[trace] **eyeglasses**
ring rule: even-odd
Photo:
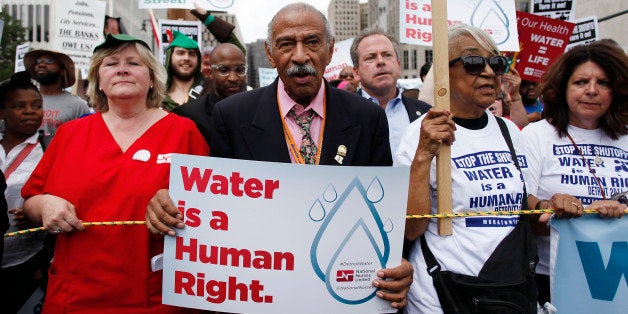
[[[38,58],[36,59],[35,60],[35,64],[43,63],[48,64],[55,64],[56,62],[56,60],[52,58]]]
[[[232,71],[238,76],[245,76],[247,71],[247,66],[245,65],[237,65],[233,67],[226,66],[224,65],[220,64],[218,65],[211,65],[210,67],[215,70],[217,71],[220,76],[228,76]]]
[[[496,75],[501,75],[505,73],[508,66],[508,59],[503,56],[481,57],[483,56],[462,56],[457,58],[450,61],[448,66],[451,66],[457,62],[462,60],[465,71],[471,75],[478,75],[482,73],[486,66],[487,61],[490,67]]]
[[[349,73],[341,73],[340,75],[339,73],[339,78],[343,79],[348,78],[354,78],[354,75]]]

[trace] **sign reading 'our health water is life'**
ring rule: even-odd
[[[401,260],[409,171],[407,167],[351,167],[317,166],[247,161],[173,154],[171,162],[170,191],[172,199],[184,216],[186,228],[174,237],[166,237],[164,252],[163,300],[165,304],[226,312],[247,313],[377,313],[396,312],[389,303],[378,298],[372,284],[378,270],[398,266]]]

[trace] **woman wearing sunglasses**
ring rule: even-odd
[[[551,196],[556,192],[566,193],[576,196],[576,200],[561,205],[567,208],[564,214],[559,210],[555,215],[581,216],[584,208],[598,210],[602,217],[621,217],[627,206],[613,199],[613,195],[627,190],[628,160],[628,109],[628,58],[623,50],[611,45],[598,42],[576,47],[566,53],[550,67],[541,81],[541,99],[545,104],[544,114],[545,119],[526,127],[523,131],[531,177],[527,182],[531,208],[559,208],[561,201]],[[537,283],[539,287],[539,302],[549,301],[549,263],[550,247],[549,228],[546,223],[550,215],[545,215],[534,231],[538,234],[539,262],[537,269]]]
[[[450,26],[448,34],[449,49],[450,111],[434,108],[407,128],[395,156],[395,164],[411,166],[408,202],[408,215],[437,213],[436,157],[442,144],[451,146],[451,169],[453,204],[452,213],[470,213],[490,211],[518,211],[523,207],[524,186],[520,171],[514,163],[505,134],[509,134],[521,167],[526,170],[525,158],[522,151],[523,139],[517,126],[509,120],[495,117],[488,111],[500,91],[501,75],[505,73],[508,64],[506,58],[499,55],[497,46],[488,34],[478,28],[463,24]],[[405,238],[415,241],[409,260],[414,265],[415,275],[408,298],[407,313],[471,312],[472,299],[463,300],[461,305],[442,294],[442,289],[435,287],[432,276],[428,271],[428,248],[440,266],[440,270],[462,275],[477,277],[502,240],[515,230],[519,217],[514,216],[470,216],[453,220],[453,236],[439,236],[437,219],[409,219],[406,223]],[[514,308],[518,308],[524,312],[536,311],[536,291],[532,275],[527,275],[530,280],[528,293],[522,296],[523,306],[517,305],[496,309],[512,313]],[[522,240],[511,243],[518,251],[531,252],[532,260],[535,255],[534,249],[525,250],[527,243],[531,243],[531,237],[524,236]],[[507,264],[529,268],[529,262],[506,254]],[[479,312],[493,312],[496,308],[482,308]],[[504,122],[502,132],[497,118]],[[494,302],[504,304],[501,299]],[[425,238],[424,246],[420,237]]]

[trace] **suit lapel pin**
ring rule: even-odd
[[[343,162],[344,157],[346,156],[347,150],[346,146],[344,145],[343,145],[338,146],[336,157],[335,155],[334,159],[340,164],[344,163]]]

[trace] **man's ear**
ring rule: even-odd
[[[328,53],[328,59],[326,63],[326,66],[329,65],[332,59],[334,51],[335,40],[333,37],[332,40],[330,42]]]
[[[272,57],[270,49],[268,42],[265,42],[264,44],[267,58],[270,64],[273,68],[276,68],[276,65],[273,58]]]

